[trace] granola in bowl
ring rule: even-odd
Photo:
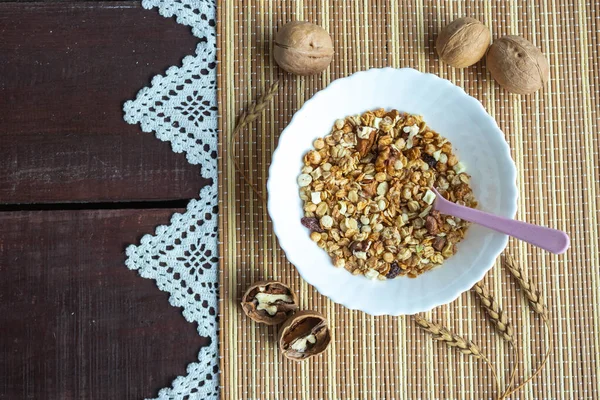
[[[415,277],[440,265],[457,251],[456,244],[464,238],[469,223],[454,217],[441,215],[431,208],[436,195],[429,189],[434,186],[446,199],[471,207],[477,206],[470,184],[470,177],[453,151],[452,144],[445,138],[429,128],[420,116],[402,113],[397,110],[378,109],[336,121],[330,134],[314,141],[313,147],[304,157],[304,165],[298,179],[304,210],[302,224],[310,229],[310,238],[328,253],[336,267],[343,267],[355,275],[361,274],[372,279],[391,279],[401,276]]]
[[[300,198],[298,180],[307,153],[314,149],[313,142],[330,132],[335,119],[383,107],[388,111],[401,105],[401,110],[423,115],[428,125],[449,140],[471,176],[472,195],[477,201],[477,208],[501,216],[513,218],[517,209],[518,189],[516,183],[516,170],[505,135],[479,101],[465,93],[463,89],[437,76],[407,68],[382,68],[359,72],[336,80],[307,100],[296,113],[279,137],[277,147],[272,156],[267,185],[268,195],[268,210],[274,234],[288,261],[294,266],[301,277],[321,294],[337,304],[373,315],[405,315],[428,311],[437,306],[451,302],[483,278],[507,244],[507,236],[475,224],[470,225],[464,238],[457,244],[457,253],[445,260],[442,266],[423,273],[413,279],[401,278],[384,281],[365,279],[362,274],[355,276],[344,268],[333,268],[330,254],[310,239],[310,232],[301,223],[302,218],[317,218],[316,208],[312,216],[306,217],[303,206],[309,204]],[[328,230],[321,227],[319,218],[317,227],[329,236]],[[310,200],[313,191],[304,190]],[[334,240],[327,237],[322,245]],[[357,218],[357,228],[362,228]],[[310,166],[314,170],[320,166]]]

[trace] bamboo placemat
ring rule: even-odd
[[[247,129],[235,145],[240,162],[251,178],[264,191],[271,154],[282,130],[303,102],[334,79],[372,67],[411,67],[447,78],[481,101],[505,133],[518,168],[519,219],[568,231],[572,239],[572,248],[563,256],[554,256],[512,240],[509,248],[542,288],[551,309],[553,349],[549,364],[538,379],[517,397],[524,399],[596,399],[600,388],[599,333],[599,176],[599,31],[600,5],[587,0],[561,1],[429,1],[424,5],[418,1],[220,1],[218,8],[220,138],[219,142],[220,178],[219,183],[221,280],[220,337],[222,398],[228,399],[378,399],[491,398],[495,390],[484,365],[437,344],[417,329],[410,318],[373,317],[332,304],[301,279],[278,246],[264,205],[235,172],[225,145],[239,113],[278,77],[281,87],[264,115]],[[528,97],[508,94],[493,82],[483,63],[460,71],[439,62],[433,45],[440,28],[459,16],[474,16],[491,28],[494,39],[507,34],[523,35],[543,51],[551,64],[551,81],[544,90]],[[254,324],[243,315],[238,299],[249,284],[263,278],[277,278],[295,287],[303,309],[319,310],[330,319],[336,337],[325,355],[299,365],[282,359],[276,345],[277,329]],[[317,77],[301,78],[282,73],[271,59],[273,33],[285,22],[295,19],[312,21],[326,28],[332,35],[336,52],[331,68]],[[541,357],[543,334],[508,274],[496,265],[485,279],[515,325],[524,360],[519,369],[529,371]],[[503,343],[493,334],[472,294],[466,293],[453,303],[436,309],[428,316],[479,343],[501,369],[510,367]]]

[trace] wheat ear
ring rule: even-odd
[[[253,183],[249,179],[241,168],[237,159],[234,146],[235,142],[243,128],[257,119],[271,102],[279,86],[279,82],[275,81],[268,89],[239,116],[237,123],[231,135],[228,146],[230,159],[234,162],[234,167],[243,179],[252,189],[261,200],[265,201],[264,197]]]
[[[483,354],[478,346],[471,341],[451,332],[446,328],[438,324],[419,316],[415,316],[415,321],[420,328],[427,332],[436,340],[443,342],[447,345],[455,348],[462,353],[466,355],[470,355],[476,358],[482,358]]]
[[[445,327],[432,321],[426,319],[418,315],[414,315],[414,320],[420,328],[432,336],[433,339],[445,343],[447,346],[455,348],[462,353],[484,361],[489,368],[496,382],[497,388],[500,389],[500,385],[498,377],[489,359],[484,355],[479,346],[478,346],[470,340],[453,333]]]
[[[509,272],[517,281],[521,289],[527,298],[530,307],[534,312],[542,317],[545,322],[548,322],[548,310],[543,300],[541,293],[537,288],[533,282],[524,276],[521,266],[517,263],[511,255],[507,254],[505,255],[504,264]]]
[[[492,324],[497,332],[510,346],[515,360],[517,359],[517,351],[515,345],[514,334],[512,326],[506,314],[502,309],[491,293],[488,287],[483,282],[477,282],[472,290],[480,300],[481,304],[485,311],[489,320]],[[516,374],[516,365],[513,366],[508,385],[505,390],[503,396],[511,390]]]
[[[482,282],[478,282],[472,289],[479,299],[491,322],[500,336],[511,345],[514,345],[513,329],[506,315],[492,295],[488,288]]]
[[[537,376],[541,371],[549,359],[550,353],[551,340],[548,310],[541,295],[541,291],[537,288],[533,282],[524,276],[522,268],[514,259],[511,255],[506,254],[504,260],[504,265],[515,279],[526,297],[531,310],[542,318],[545,329],[545,339],[546,345],[544,358],[533,374],[525,380],[514,389],[504,395],[509,396],[522,388]]]

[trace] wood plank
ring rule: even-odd
[[[195,326],[186,322],[178,309],[169,305],[167,294],[158,290],[154,282],[143,278],[124,266],[124,249],[127,244],[138,241],[142,232],[151,232],[157,224],[167,224],[174,210],[104,210],[99,211],[23,212],[0,213],[0,342],[0,399],[136,399],[156,396],[159,389],[170,384],[177,375],[185,375],[187,363],[197,360],[198,350],[208,341],[198,336]]]
[[[187,28],[161,16],[155,11],[143,10],[138,2],[87,2],[83,3],[0,3],[0,176],[0,203],[34,203],[84,201],[160,200],[197,197],[201,184],[199,167],[189,165],[183,154],[173,154],[168,143],[163,143],[150,134],[124,122],[122,108],[124,101],[134,98],[138,90],[149,84],[151,77],[180,62],[185,55],[193,54],[197,41]]]

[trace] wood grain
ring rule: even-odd
[[[197,360],[198,349],[208,340],[198,336],[195,326],[185,321],[180,312],[168,303],[168,295],[158,290],[154,282],[140,277],[124,266],[126,244],[137,242],[143,232],[153,232],[156,225],[168,223],[171,214],[182,210],[167,209],[163,210],[123,210],[0,213],[0,337],[0,399],[137,399],[156,396],[159,389],[169,385],[176,376],[185,375],[187,363]]]
[[[138,2],[76,2],[72,3],[0,3],[0,144],[0,203],[29,203],[176,199],[197,197],[201,184],[199,167],[190,165],[182,154],[173,154],[169,144],[158,140],[150,133],[143,133],[140,128],[123,122],[123,101],[134,98],[138,90],[148,84],[151,77],[180,62],[185,55],[193,54],[197,41],[188,28],[141,8]]]

